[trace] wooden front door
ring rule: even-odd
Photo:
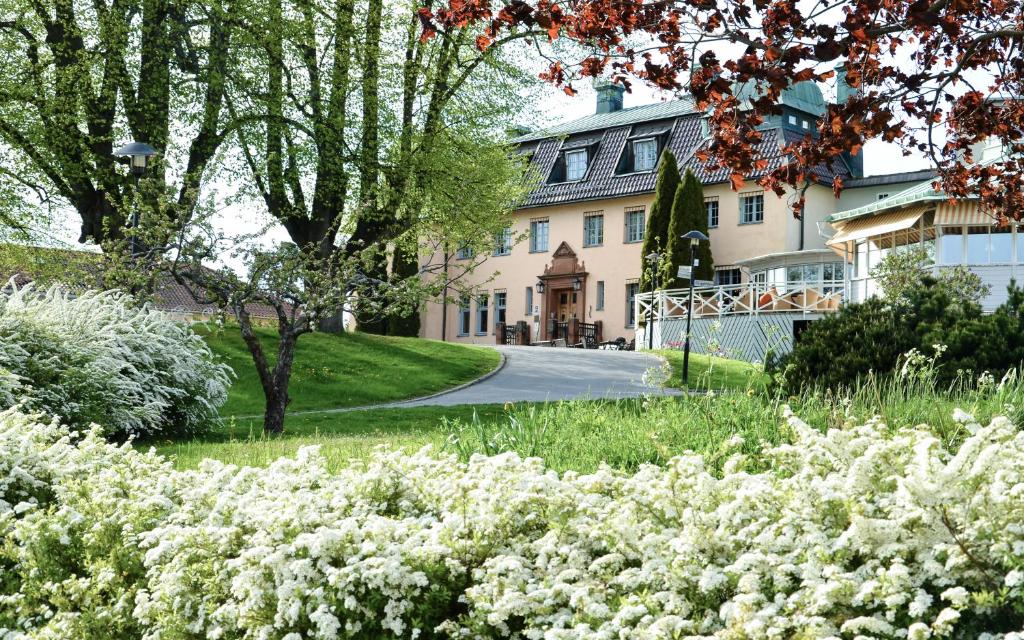
[[[577,292],[573,291],[560,291],[558,294],[558,306],[557,317],[559,322],[567,322],[575,313],[577,298]]]

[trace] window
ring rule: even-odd
[[[867,267],[867,257],[868,245],[866,241],[861,240],[856,243],[854,271],[856,278],[865,278],[868,276]]]
[[[506,322],[507,293],[503,291],[494,291],[495,323],[505,324]]]
[[[477,316],[476,331],[477,335],[485,335],[488,331],[488,294],[481,294],[477,299]]]
[[[469,334],[470,330],[470,297],[467,295],[462,295],[460,299],[458,318],[458,335],[465,336]]]
[[[639,207],[625,210],[625,231],[624,238],[626,243],[631,243],[642,242],[644,238],[644,207]]]
[[[789,115],[788,117],[788,121],[790,125],[797,125],[798,121],[795,115]]]
[[[474,257],[474,251],[472,247],[468,246],[463,246],[458,248],[456,252],[456,259],[461,260],[465,260],[470,259]]]
[[[533,287],[528,286],[525,290],[525,315],[529,316],[533,314]]]
[[[762,192],[755,194],[740,195],[740,224],[748,224],[761,223],[764,219],[764,196]]]
[[[511,253],[512,243],[512,231],[511,227],[509,227],[495,234],[495,243],[494,256],[500,256],[508,255]]]
[[[883,200],[889,197],[890,194],[887,192],[883,192],[885,193],[881,193],[877,194],[877,200]]]
[[[631,282],[626,284],[626,295],[627,317],[626,327],[634,327],[636,322],[636,298],[639,292],[639,282]]]
[[[1024,263],[1024,225],[1018,225],[1016,228],[1016,261],[1019,263]]]
[[[530,227],[530,252],[532,253],[548,251],[549,231],[549,219],[531,220]]]
[[[633,170],[636,172],[651,171],[655,167],[657,160],[657,144],[656,140],[652,138],[637,140],[632,143],[634,164]]]
[[[1012,261],[1012,228],[1009,226],[991,228],[991,248],[990,261],[993,263],[1008,263]]]
[[[585,214],[584,223],[584,247],[602,246],[603,242],[603,214],[597,213],[595,214]]]
[[[717,197],[705,199],[705,205],[707,216],[707,224],[709,229],[718,227],[719,223],[719,201]]]
[[[595,310],[603,310],[605,305],[605,281],[597,281],[596,286],[596,301]]]
[[[959,227],[941,227],[940,230],[941,235],[939,239],[939,255],[941,264],[962,264],[964,256],[963,228]]]
[[[727,269],[716,270],[714,275],[716,285],[737,285],[741,283],[741,272],[739,268],[733,268]]]
[[[806,119],[801,119],[801,126],[804,130],[809,129],[809,121]]]
[[[587,170],[587,150],[577,150],[575,151],[569,151],[565,153],[566,173],[566,181],[575,181],[583,179]]]

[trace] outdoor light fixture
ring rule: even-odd
[[[129,158],[131,171],[133,175],[140,176],[144,173],[148,166],[149,158],[157,154],[157,150],[148,144],[139,142],[132,142],[125,145],[113,152],[116,156],[125,156]]]
[[[692,320],[693,300],[694,276],[693,270],[696,265],[697,250],[701,241],[709,241],[708,235],[696,230],[685,233],[681,238],[690,240],[691,253],[690,266],[689,288],[687,322],[684,343],[683,380],[684,384],[688,384],[688,364],[690,348],[691,320]]]
[[[537,292],[540,293],[544,293],[545,288],[545,284],[542,280],[538,280],[535,287]]]
[[[576,277],[573,281],[573,288],[575,291],[579,291],[581,289],[582,285],[582,280],[580,277]]]
[[[156,149],[145,143],[131,142],[112,152],[118,156],[127,156],[129,160],[131,173],[135,176],[137,190],[141,178],[148,166],[149,158],[158,153]],[[139,221],[139,213],[138,206],[133,207],[131,223],[132,227],[132,232],[129,242],[130,246],[129,251],[133,259],[137,254],[137,245],[136,232]]]
[[[656,285],[656,279],[658,275],[658,267],[662,257],[658,252],[653,252],[644,257],[651,266],[652,271],[651,276],[651,298],[648,311],[648,321],[646,331],[648,335],[648,346],[649,350],[653,350],[653,332],[654,296]]]

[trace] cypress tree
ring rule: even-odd
[[[670,150],[665,149],[661,160],[656,185],[654,200],[648,216],[641,255],[641,267],[640,292],[648,292],[651,288],[651,269],[644,257],[653,252],[665,253],[668,247],[668,234],[673,200],[680,183],[680,175],[676,159]]]
[[[679,267],[691,265],[690,243],[680,236],[695,229],[707,235],[708,224],[702,186],[699,180],[692,171],[688,169],[674,197],[668,235],[668,249],[669,259],[663,263],[663,279],[666,288],[680,288],[689,284],[687,280],[675,277]],[[693,273],[696,280],[714,280],[714,266],[709,242],[702,242],[699,247],[697,256],[699,263]]]

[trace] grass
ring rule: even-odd
[[[690,389],[735,390],[746,390],[750,388],[762,388],[767,385],[768,377],[761,366],[736,359],[730,359],[711,355],[690,353],[689,368]],[[682,378],[683,364],[683,351],[674,349],[655,350],[655,353],[667,359],[672,371],[671,376],[667,384],[674,388],[683,388]]]
[[[500,356],[493,349],[413,338],[388,337],[357,333],[334,334],[312,333],[301,337],[298,342],[289,392],[292,400],[288,411],[304,411],[361,406],[405,399],[434,393],[480,377],[498,366]],[[229,326],[221,330],[205,329],[205,337],[212,350],[233,368],[238,377],[229,392],[228,402],[220,409],[224,417],[258,415],[264,411],[264,398],[251,357],[237,329]],[[268,355],[276,355],[276,331],[270,327],[261,327],[256,330]]]
[[[485,421],[498,421],[504,413],[500,404],[483,406],[423,407],[376,409],[343,412],[288,415],[286,419],[284,436],[270,437],[262,435],[262,419],[238,419],[226,421],[225,426],[197,440],[181,442],[147,442],[137,445],[144,449],[154,446],[160,454],[170,457],[179,469],[195,468],[204,458],[212,458],[238,465],[265,466],[278,457],[292,455],[302,446],[319,445],[331,468],[346,464],[353,458],[367,458],[378,446],[414,451],[428,444],[443,448],[447,434],[442,429],[443,420],[472,421],[474,412]]]

